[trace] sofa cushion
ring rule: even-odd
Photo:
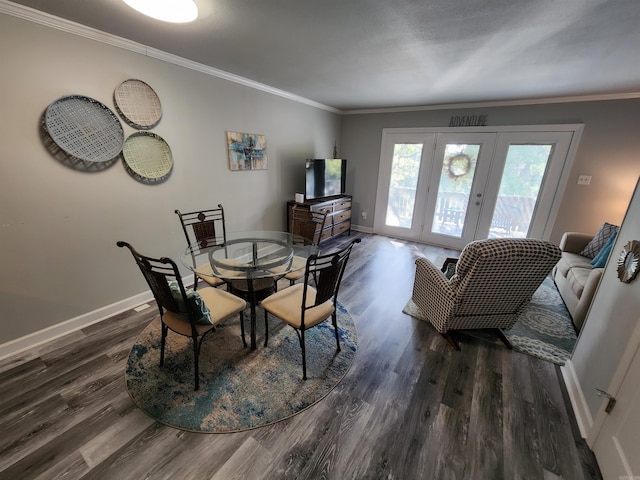
[[[562,275],[562,276],[566,277],[570,269],[575,268],[584,268],[591,269],[592,267],[589,259],[581,255],[575,253],[563,252],[562,256],[557,265],[557,269]]]
[[[603,225],[593,238],[585,247],[580,253],[582,255],[592,260],[599,252],[613,234],[617,233],[619,227],[605,222]]]
[[[570,286],[577,298],[581,297],[585,286],[592,270],[591,266],[587,268],[573,267],[569,272],[566,278]]]

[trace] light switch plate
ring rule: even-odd
[[[589,175],[579,175],[578,178],[577,184],[580,185],[589,185],[592,177]]]

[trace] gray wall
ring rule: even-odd
[[[551,240],[557,243],[565,231],[596,232],[605,220],[620,225],[640,171],[640,99],[581,102],[536,105],[465,109],[436,110],[395,113],[345,115],[343,121],[341,155],[349,160],[349,188],[354,197],[354,216],[360,225],[372,228],[373,222],[382,133],[382,128],[435,127],[448,127],[451,115],[488,115],[488,126],[584,123],[584,130],[552,234]],[[576,185],[578,174],[593,175],[590,186]],[[361,211],[367,211],[367,221],[361,218]]]
[[[115,246],[116,240],[127,240],[145,254],[178,258],[185,243],[174,209],[185,211],[224,204],[230,230],[279,229],[284,228],[285,202],[304,187],[304,158],[331,156],[334,143],[339,141],[341,119],[339,115],[142,55],[9,16],[0,14],[0,90],[2,96],[0,122],[0,344],[101,308],[148,290],[129,253]],[[171,177],[163,184],[150,186],[134,181],[119,162],[103,172],[85,173],[64,166],[46,151],[39,137],[39,121],[48,104],[63,96],[73,94],[91,96],[115,110],[112,99],[115,86],[131,77],[148,82],[159,95],[163,109],[163,119],[152,131],[165,138],[172,150],[175,165]],[[225,134],[227,130],[266,134],[269,162],[267,171],[231,172],[228,168]],[[127,136],[135,131],[122,122]]]

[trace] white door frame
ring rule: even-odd
[[[555,191],[547,192],[553,200],[550,207],[550,212],[540,229],[543,234],[538,238],[549,239],[560,207],[560,202],[569,179],[569,175],[581,137],[584,128],[584,124],[552,124],[548,125],[499,126],[491,127],[437,127],[383,128],[380,153],[378,183],[376,195],[376,202],[374,212],[374,233],[380,233],[385,234],[382,227],[385,220],[390,170],[390,158],[387,154],[387,148],[388,138],[391,134],[424,135],[443,133],[488,133],[527,132],[572,132],[572,136],[566,158],[563,165]],[[416,238],[405,237],[412,240]]]

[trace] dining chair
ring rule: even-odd
[[[362,240],[356,238],[345,247],[337,251],[322,255],[312,255],[307,259],[304,274],[304,281],[274,293],[261,302],[265,313],[265,348],[268,341],[268,314],[270,313],[294,328],[298,337],[302,352],[303,379],[307,380],[306,362],[305,331],[321,323],[331,316],[335,334],[337,351],[340,351],[339,335],[337,322],[336,305],[340,284],[353,246]]]
[[[197,247],[204,248],[218,245],[226,242],[226,231],[224,211],[222,204],[218,204],[217,208],[205,210],[182,213],[176,209],[175,212],[178,216],[181,223],[184,234],[187,241],[188,247],[193,248]],[[194,279],[193,288],[196,289],[198,280],[202,280],[210,286],[214,287],[218,287],[226,283],[222,278],[215,276],[209,263],[198,265],[194,273]]]
[[[318,246],[320,242],[321,237],[326,221],[327,211],[312,211],[307,208],[301,208],[294,206],[291,213],[290,231],[294,245],[313,246]],[[289,281],[289,285],[293,286],[295,282],[304,277],[307,258],[299,256],[294,256],[288,273],[282,276]]]
[[[129,243],[122,241],[117,241],[117,247],[127,247],[130,251],[149,286],[157,303],[162,327],[161,340],[160,367],[164,365],[164,353],[167,335],[169,330],[192,339],[194,360],[195,390],[199,390],[199,355],[201,344],[206,334],[214,330],[217,324],[237,313],[241,315],[246,306],[246,301],[223,290],[210,287],[206,287],[196,292],[192,289],[185,289],[177,266],[174,261],[166,257],[157,259],[139,254]]]

